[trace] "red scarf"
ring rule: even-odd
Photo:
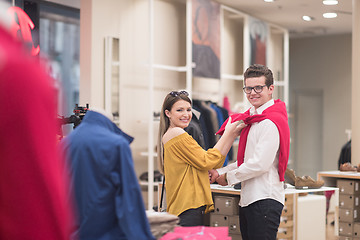
[[[244,155],[247,139],[248,134],[252,123],[259,122],[265,119],[271,120],[277,127],[279,132],[280,138],[280,143],[279,162],[278,169],[280,181],[284,181],[284,176],[288,161],[289,156],[290,140],[290,132],[288,122],[287,112],[286,108],[285,103],[278,99],[279,100],[274,100],[274,105],[271,106],[264,110],[262,114],[250,116],[250,109],[243,113],[233,114],[231,117],[233,122],[243,120],[245,124],[249,124],[241,131],[239,143],[237,159],[238,161],[238,167],[244,162]],[[222,135],[225,129],[228,119],[227,119],[216,134]]]

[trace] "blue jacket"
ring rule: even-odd
[[[69,165],[72,182],[71,193],[75,195],[77,209],[78,225],[75,227],[74,238],[90,240],[138,239],[155,239],[151,234],[138,181],[134,169],[133,161],[129,144],[132,142],[133,138],[124,133],[112,122],[108,118],[101,114],[93,111],[88,111],[84,117],[81,123],[69,136],[65,138],[61,144],[61,150],[66,153]]]

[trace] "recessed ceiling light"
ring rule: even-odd
[[[335,13],[324,13],[323,16],[325,18],[336,18],[337,16],[337,14]]]
[[[338,3],[338,1],[336,0],[324,0],[323,3],[325,5],[337,5]]]
[[[276,0],[264,0],[264,2],[274,2]]]
[[[304,15],[303,17],[302,15],[302,19],[305,21],[310,21],[314,20],[314,18],[309,16]]]

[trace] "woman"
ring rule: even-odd
[[[186,91],[171,91],[165,98],[160,115],[160,123],[158,145],[158,152],[159,168],[161,172],[165,174],[166,184],[166,193],[167,211],[172,214],[179,216],[181,226],[192,226],[203,225],[203,214],[208,212],[214,209],[211,193],[208,170],[221,167],[230,148],[236,137],[240,135],[241,129],[245,127],[245,124],[237,122],[227,124],[223,135],[214,147],[206,151],[184,130],[190,123],[192,116],[192,111],[191,102]]]

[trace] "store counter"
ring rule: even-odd
[[[278,239],[296,239],[300,240],[315,239],[326,239],[326,201],[325,196],[316,194],[306,194],[309,193],[321,193],[327,191],[335,190],[335,205],[338,206],[339,189],[335,187],[322,187],[318,189],[295,189],[294,186],[287,184],[287,188],[285,190],[285,204],[281,219],[278,235]],[[235,189],[232,187],[215,184],[211,184],[211,189],[214,197],[215,207],[214,217],[210,217],[210,224],[214,225],[214,221],[211,219],[219,219],[218,216],[221,216],[222,212],[216,212],[217,210],[216,202],[222,203],[223,202],[217,199],[222,196],[232,196],[238,199],[241,195],[241,190]],[[335,210],[335,235],[338,235],[338,212]],[[229,202],[226,202],[222,209],[226,208],[226,206],[230,206]],[[230,231],[234,227],[229,224]]]
[[[319,171],[316,178],[324,180],[325,184],[325,186],[337,186],[337,179],[349,179],[360,180],[360,172],[346,171]]]
[[[335,186],[339,189],[336,193],[338,194],[338,202],[336,210],[337,216],[335,223],[335,229],[337,229],[340,235],[344,240],[348,237],[354,237],[354,239],[359,236],[358,225],[359,218],[357,213],[360,205],[358,200],[360,196],[360,173],[353,171],[340,171],[322,171],[318,172],[317,178],[321,179],[325,182],[325,186]],[[336,225],[337,223],[340,225]]]

